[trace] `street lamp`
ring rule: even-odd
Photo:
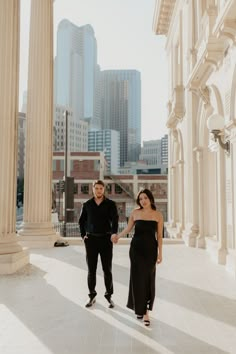
[[[69,114],[67,110],[66,109],[64,113],[65,121],[65,131],[64,150],[64,181],[65,185],[64,192],[64,223],[63,232],[63,236],[66,237],[67,232],[66,228],[67,222],[67,193],[68,189],[67,182],[67,163],[68,145],[68,114]]]
[[[224,149],[227,154],[231,153],[230,152],[230,141],[223,141],[222,138],[224,127],[224,119],[221,115],[217,114],[214,114],[210,116],[207,121],[207,126],[210,132],[213,134],[215,142],[218,141],[219,145]]]

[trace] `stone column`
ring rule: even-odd
[[[33,248],[42,247],[52,247],[56,239],[56,235],[51,220],[52,196],[52,135],[53,113],[53,0],[31,0],[31,12],[30,35],[28,87],[27,112],[26,160],[25,170],[24,205],[24,219],[21,230],[18,232],[21,236],[21,243]]]
[[[217,226],[217,237],[219,245],[218,252],[218,263],[225,265],[226,263],[226,258],[228,253],[227,246],[227,233],[226,210],[226,187],[225,164],[225,151],[218,145],[217,158],[217,217],[218,221]]]
[[[179,217],[180,225],[179,236],[181,236],[183,229],[184,231],[185,225],[185,208],[184,202],[185,204],[184,191],[184,161],[182,160],[178,160],[177,163],[178,172],[179,176],[179,186],[178,184],[179,192],[179,197],[178,195],[179,201]]]
[[[185,222],[185,229],[183,233],[183,236],[186,244],[191,247],[196,247],[196,239],[199,233],[198,203],[198,190],[197,165],[195,153],[194,148],[196,145],[196,129],[195,124],[196,116],[196,112],[198,112],[199,99],[197,95],[193,91],[189,93],[188,99],[187,112],[186,114],[192,116],[187,122],[188,140],[187,138],[185,149],[185,160],[187,163],[187,176],[186,180],[187,184],[187,196],[188,198],[187,203],[188,210],[185,210],[186,217]]]
[[[22,247],[18,244],[16,234],[16,191],[17,169],[18,134],[18,96],[19,74],[19,5],[19,1],[15,0],[0,0],[0,105],[1,109],[0,120],[0,211],[0,274],[11,274],[23,266],[29,263],[29,257],[27,252],[22,250]]]
[[[204,188],[203,167],[203,152],[202,148],[198,147],[197,146],[194,150],[196,153],[196,157],[198,165],[198,190],[199,196],[198,195],[198,200],[199,228],[199,235],[197,238],[197,247],[201,248],[205,248],[205,244],[204,225],[204,210],[205,212],[204,205]]]
[[[168,223],[169,225],[172,219],[172,211],[171,204],[172,186],[171,168],[172,158],[172,153],[171,155],[172,149],[172,140],[171,129],[169,129],[168,138],[168,167],[169,171],[168,176]]]
[[[176,169],[175,171],[176,167],[175,166],[171,166],[171,172],[170,170],[171,176],[171,194],[169,200],[169,201],[171,205],[171,226],[172,228],[176,227]]]

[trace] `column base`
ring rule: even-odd
[[[184,231],[183,232],[183,238],[185,242],[186,245],[190,247],[196,247],[197,242],[197,238],[199,235],[199,230],[197,225],[191,225],[193,226],[189,227]]]
[[[22,229],[18,231],[18,243],[24,247],[31,248],[52,248],[57,240],[59,236],[53,228],[51,223],[23,223],[22,225]]]
[[[206,237],[206,248],[207,250],[210,254],[212,260],[217,263],[222,265],[226,265],[226,261],[228,253],[227,249],[224,248],[220,248],[219,242],[217,241],[216,237],[212,236],[213,237]]]
[[[227,253],[228,255],[227,249],[223,249],[222,248],[218,249],[218,264],[225,265],[226,265],[226,261]]]
[[[198,236],[196,240],[196,246],[197,248],[201,248],[205,249],[206,248],[206,244],[205,237],[203,236]]]
[[[21,246],[18,242],[18,239],[15,233],[15,232],[11,234],[6,235],[8,236],[0,239],[0,255],[5,255],[19,253],[22,251],[22,247]]]
[[[233,276],[235,280],[236,278],[236,250],[234,249],[230,249],[229,248],[228,253],[226,257],[226,267],[227,271],[229,271]]]
[[[29,255],[27,251],[26,250],[22,250],[22,251],[16,253],[8,254],[1,254],[0,257],[0,274],[3,275],[12,274],[16,272],[18,270],[25,266],[29,263]]]

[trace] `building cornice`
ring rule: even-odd
[[[213,29],[213,33],[216,37],[221,38],[219,37],[227,38],[235,43],[236,39],[236,5],[235,0],[228,0],[225,4],[225,6],[218,16],[215,25]]]
[[[167,35],[169,28],[173,11],[175,6],[176,0],[156,0],[155,11],[154,9],[153,29],[156,35]]]

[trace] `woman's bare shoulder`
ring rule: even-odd
[[[162,221],[163,220],[163,216],[161,212],[157,210],[155,212],[156,220],[158,221]]]
[[[140,209],[141,208],[137,208],[133,209],[133,210],[131,214],[134,220],[136,220],[138,215],[139,215]]]

